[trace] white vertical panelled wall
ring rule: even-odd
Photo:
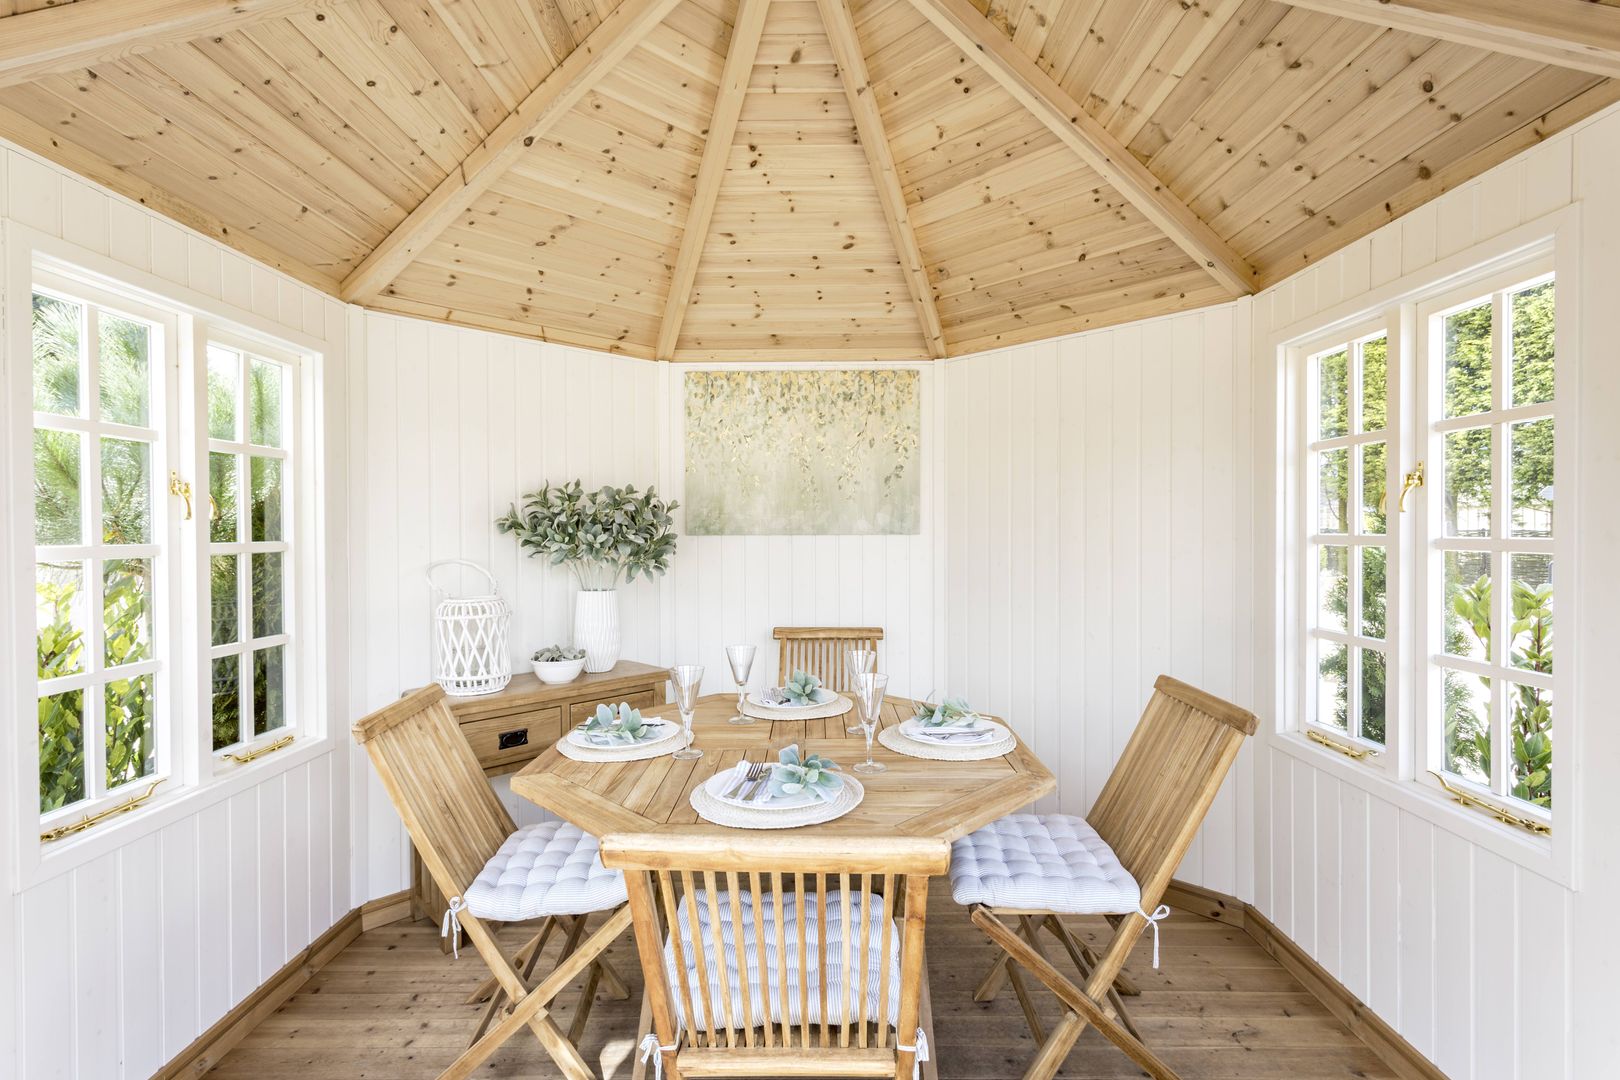
[[[32,823],[10,821],[16,799],[0,798],[0,860],[8,879],[0,894],[0,921],[8,936],[0,966],[0,1075],[30,1078],[147,1078],[351,909],[345,705],[347,660],[344,604],[333,604],[324,627],[305,630],[324,635],[333,736],[258,762],[238,781],[202,790],[184,804],[102,826],[79,842],[94,846],[22,882],[13,875],[17,839]],[[345,412],[344,305],[39,159],[0,142],[0,220],[10,244],[38,234],[70,260],[156,294],[319,353],[318,393],[325,422],[317,437],[324,501],[318,510],[331,541],[325,564],[327,595],[341,595],[347,491],[341,425]],[[11,536],[10,515],[28,510],[28,492],[4,490],[0,476],[0,536]],[[0,622],[0,650],[31,655],[32,646],[6,640],[10,619]],[[0,364],[29,364],[0,346]],[[318,729],[324,718],[300,718]]]

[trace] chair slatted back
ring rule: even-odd
[[[1140,884],[1144,906],[1157,904],[1203,820],[1246,736],[1253,734],[1257,721],[1253,714],[1188,684],[1161,674],[1143,716],[1086,819]]]
[[[852,690],[845,660],[845,652],[852,649],[877,650],[884,633],[882,627],[775,627],[772,635],[780,642],[778,683],[785,683],[794,671],[802,670],[814,675],[830,690],[846,693]]]
[[[629,901],[656,1031],[663,1046],[674,1045],[684,1017],[685,1049],[709,1058],[725,1053],[791,1056],[797,1076],[825,1067],[818,1075],[869,1075],[881,1056],[892,1064],[918,1025],[928,878],[948,869],[949,845],[937,839],[886,836],[881,843],[832,838],[729,837],[724,840],[679,834],[610,834],[601,841],[603,863],[625,871]]]
[[[490,787],[472,749],[444,699],[443,689],[435,685],[417,691],[361,719],[352,728],[353,737],[366,749],[426,868],[447,897],[461,894],[516,827]]]

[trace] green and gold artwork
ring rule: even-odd
[[[698,535],[814,534],[819,535],[915,534],[920,531],[920,409],[919,374],[913,370],[692,371],[686,374],[685,497],[687,533]]]

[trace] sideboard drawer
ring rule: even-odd
[[[617,705],[622,702],[628,703],[632,708],[640,710],[652,708],[655,704],[655,694],[652,689],[604,698],[575,702],[570,705],[569,718],[570,726],[585,722],[588,718],[594,714],[599,704]]]
[[[462,723],[461,731],[471,746],[481,766],[487,770],[530,760],[556,741],[562,734],[562,711],[560,705],[483,718]]]

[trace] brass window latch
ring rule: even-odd
[[[170,494],[184,499],[185,503],[184,519],[189,520],[193,517],[192,500],[192,485],[187,481],[182,480],[177,471],[171,470],[169,489]]]
[[[1402,490],[1398,502],[1398,512],[1406,512],[1406,499],[1409,492],[1416,488],[1424,487],[1425,481],[1424,462],[1420,460],[1416,464],[1414,469],[1405,474]]]

